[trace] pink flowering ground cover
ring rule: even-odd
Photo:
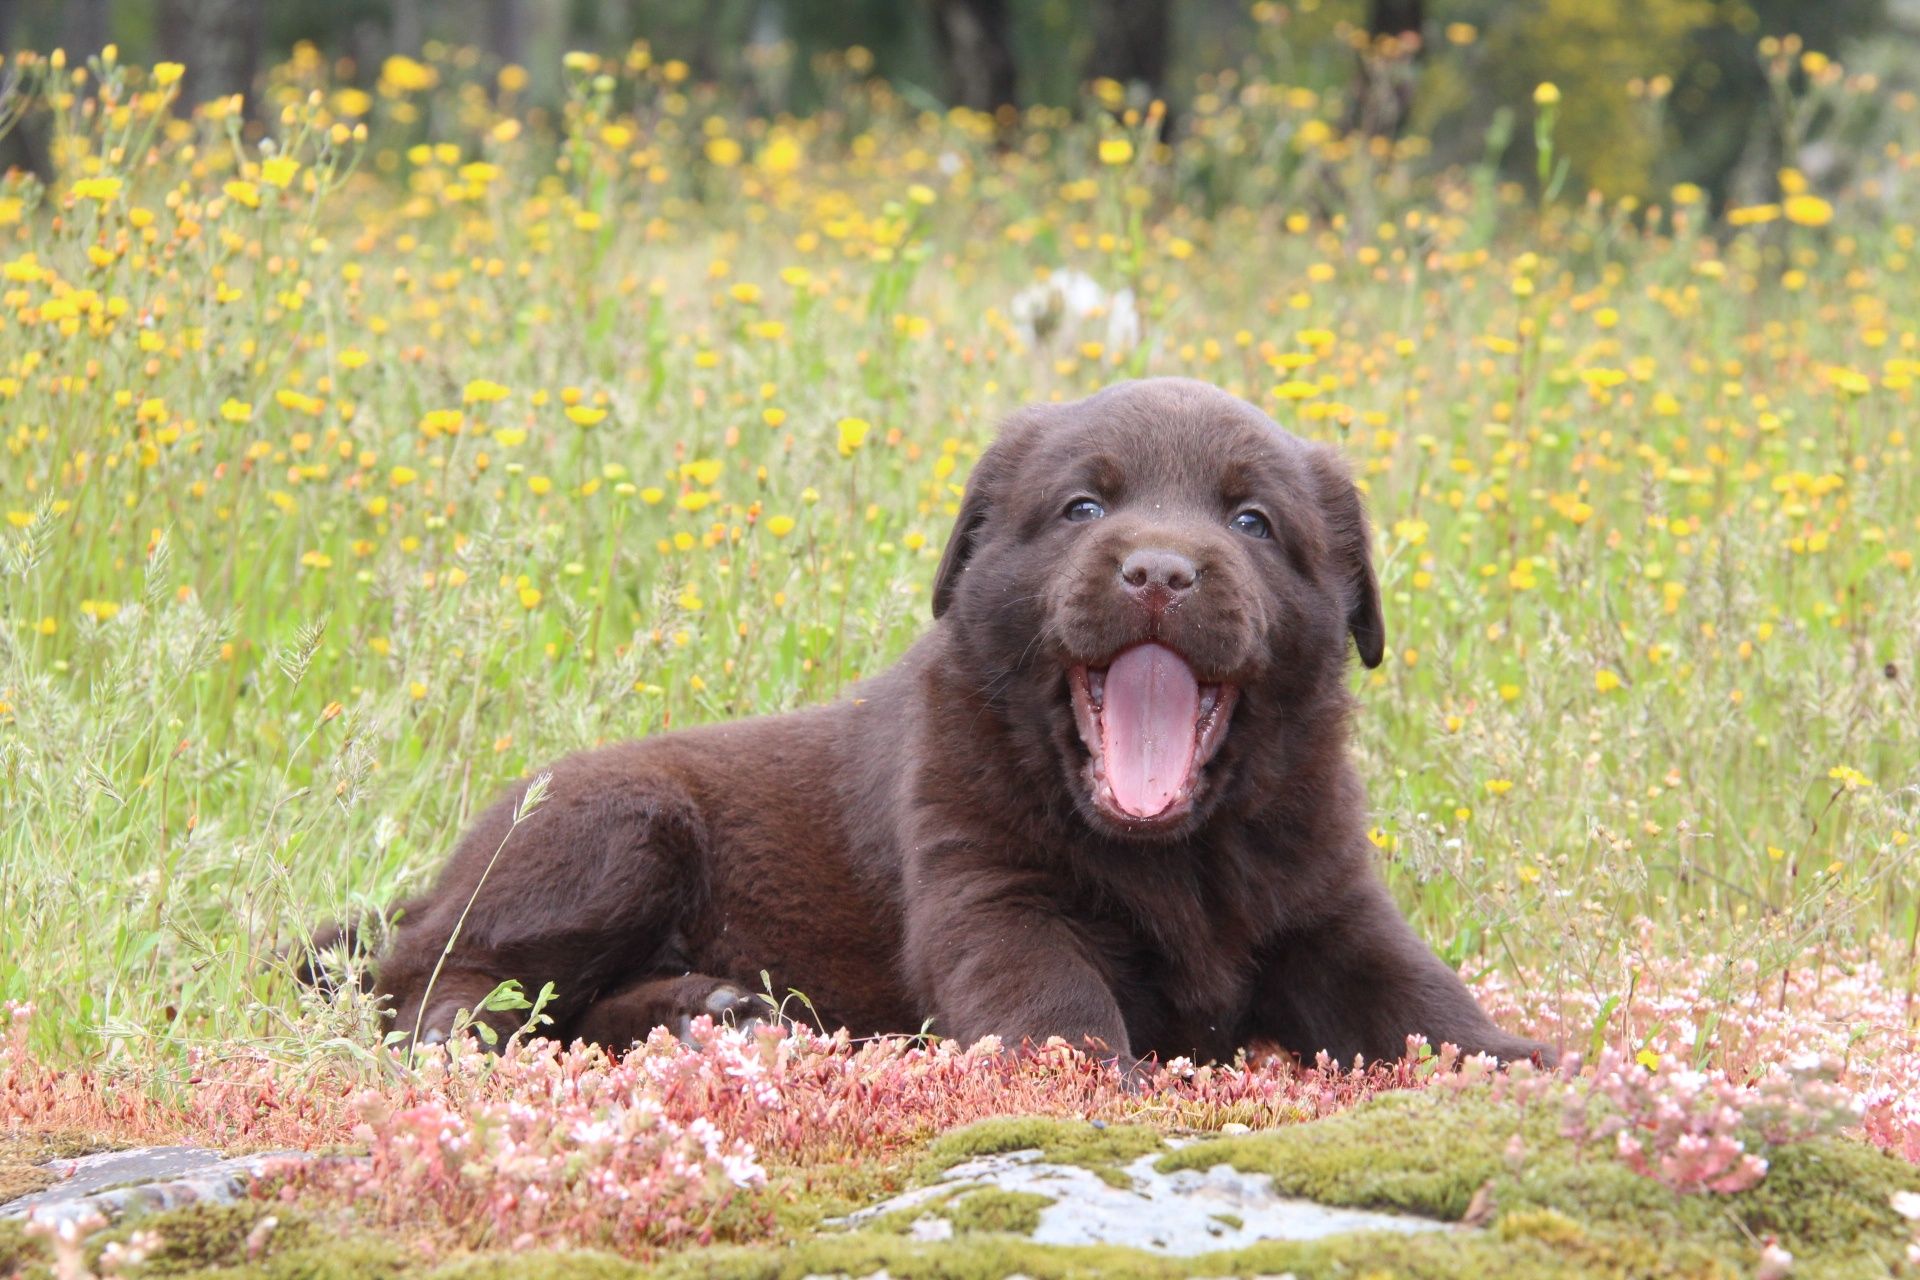
[[[266,1052],[197,1053],[182,1065],[52,1066],[27,1050],[30,1007],[10,1006],[0,1047],[0,1129],[9,1137],[81,1132],[100,1145],[185,1141],[228,1149],[292,1149],[330,1154],[295,1164],[257,1193],[279,1204],[338,1209],[359,1229],[405,1237],[414,1256],[430,1258],[473,1250],[592,1247],[649,1260],[720,1242],[772,1242],[910,1181],[930,1139],[993,1116],[1044,1116],[1146,1125],[1168,1133],[1261,1131],[1336,1115],[1385,1092],[1484,1092],[1555,1108],[1559,1135],[1587,1159],[1612,1161],[1681,1196],[1730,1196],[1765,1185],[1774,1150],[1835,1133],[1920,1163],[1920,1055],[1906,996],[1868,964],[1827,963],[1743,994],[1740,967],[1701,957],[1647,961],[1634,978],[1632,1000],[1611,1003],[1521,977],[1480,983],[1480,994],[1501,1021],[1567,1047],[1571,1061],[1555,1075],[1521,1069],[1498,1080],[1489,1065],[1415,1043],[1397,1063],[1301,1066],[1273,1054],[1225,1067],[1162,1063],[1148,1088],[1130,1089],[1096,1062],[1059,1044],[1023,1055],[903,1038],[861,1043],[786,1026],[739,1030],[700,1024],[695,1048],[662,1034],[623,1057],[534,1040],[495,1056],[467,1048],[430,1051],[415,1068],[371,1070],[350,1058],[283,1061]],[[1512,1161],[1528,1159],[1516,1136]]]

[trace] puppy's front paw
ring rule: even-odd
[[[733,983],[720,981],[700,1001],[697,1009],[687,1009],[671,1024],[674,1035],[685,1044],[697,1047],[691,1024],[698,1016],[710,1016],[716,1025],[748,1029],[766,1021],[761,1014],[767,1011],[767,1004]]]

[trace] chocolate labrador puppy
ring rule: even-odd
[[[1361,785],[1346,755],[1348,637],[1370,668],[1383,660],[1384,629],[1363,507],[1336,453],[1292,436],[1252,406],[1200,382],[1158,378],[1016,413],[975,467],[933,587],[934,625],[895,666],[824,708],[676,732],[572,756],[553,766],[549,797],[514,829],[523,781],[478,817],[430,892],[406,909],[376,972],[401,1029],[440,1038],[503,979],[558,987],[549,1034],[619,1047],[702,1013],[749,1015],[764,970],[776,991],[802,991],[824,1023],[862,1034],[930,1030],[966,1043],[993,1034],[1012,1044],[1059,1035],[1130,1063],[1145,1055],[1215,1060],[1257,1041],[1342,1060],[1398,1057],[1409,1033],[1512,1060],[1551,1052],[1494,1026],[1457,977],[1410,929],[1375,873]],[[519,1015],[483,1014],[506,1031]]]

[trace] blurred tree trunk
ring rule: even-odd
[[[1376,38],[1383,36],[1400,36],[1410,33],[1419,34],[1424,26],[1424,0],[1372,0],[1369,9],[1369,33]]]
[[[1369,6],[1368,47],[1360,52],[1354,93],[1343,122],[1349,131],[1361,131],[1373,136],[1398,137],[1413,107],[1425,14],[1424,0],[1372,0]]]
[[[159,0],[157,28],[161,58],[185,64],[180,102],[184,108],[222,95],[247,93],[249,111],[254,107],[252,89],[262,59],[265,31],[264,0]]]
[[[504,64],[512,64],[525,68],[528,64],[528,44],[529,24],[522,0],[487,0],[487,42],[489,50]]]
[[[12,121],[0,139],[0,175],[15,170],[33,173],[44,182],[50,180],[51,173],[38,131],[38,121],[18,116],[24,105],[13,98],[19,87],[18,73],[10,61],[0,68],[0,121]],[[16,0],[0,0],[0,54],[12,54],[16,48],[13,42],[20,6]]]
[[[753,0],[708,0],[704,7],[704,20],[697,29],[695,43],[686,58],[697,81],[722,81],[733,75],[735,55],[747,42],[757,7]]]
[[[1125,86],[1143,86],[1150,97],[1163,100],[1171,49],[1171,0],[1092,0],[1091,13],[1094,29],[1094,44],[1086,71],[1088,79],[1107,77]]]
[[[597,47],[603,52],[611,54],[623,54],[635,38],[634,17],[628,0],[598,0],[594,7]]]
[[[99,53],[109,41],[109,0],[64,0],[64,12],[60,41],[68,55],[70,65],[84,65],[87,59]]]
[[[392,0],[391,53],[416,58],[420,56],[426,37],[424,8],[422,0]]]
[[[1006,0],[933,0],[933,15],[939,47],[945,67],[950,102],[978,111],[991,112],[999,106],[1016,104],[1016,63],[1012,45],[1009,5]]]

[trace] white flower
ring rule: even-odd
[[[1015,294],[1008,309],[1023,338],[1032,345],[1042,345],[1056,337],[1074,341],[1090,322],[1104,318],[1104,335],[1107,346],[1117,351],[1126,351],[1139,344],[1142,324],[1133,290],[1124,288],[1110,294],[1091,277],[1077,270],[1065,269],[1050,272],[1045,279]]]
[[[617,1135],[614,1125],[604,1118],[576,1122],[572,1135],[574,1141],[582,1145],[594,1145],[612,1142]]]
[[[744,1188],[762,1185],[766,1178],[765,1172],[758,1163],[750,1147],[743,1152],[729,1153],[721,1156],[720,1163],[722,1170],[734,1185]]]
[[[1109,347],[1121,351],[1127,351],[1138,345],[1141,335],[1141,325],[1133,290],[1126,287],[1113,295],[1107,319],[1106,342]]]

